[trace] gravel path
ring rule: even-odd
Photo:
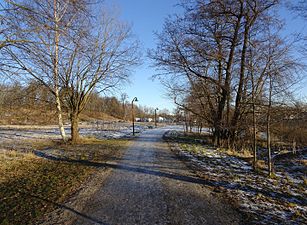
[[[177,159],[162,140],[162,136],[166,129],[160,129],[148,130],[142,133],[131,146],[120,161],[109,165],[113,169],[109,176],[105,179],[102,185],[92,198],[87,203],[83,210],[77,216],[73,224],[107,224],[111,225],[116,224],[222,224],[241,224],[241,218],[236,211],[229,206],[215,198],[208,189],[201,185],[202,181],[191,173],[181,161]]]

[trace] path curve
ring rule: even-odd
[[[237,212],[229,206],[222,203],[209,193],[211,192],[196,181],[200,180],[186,167],[184,163],[177,159],[169,149],[167,143],[163,142],[162,137],[167,128],[156,129],[148,130],[142,133],[127,150],[122,159],[114,165],[111,173],[103,182],[100,188],[87,203],[83,210],[73,223],[77,225],[92,224],[103,224],[107,225],[120,224],[216,224],[240,224],[241,219]]]

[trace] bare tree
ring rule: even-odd
[[[263,90],[265,82],[267,78],[267,69],[270,62],[270,57],[264,57],[263,51],[266,47],[262,45],[259,46],[255,43],[253,43],[253,48],[249,48],[249,59],[247,71],[248,75],[248,79],[250,82],[251,87],[250,94],[250,100],[252,115],[253,133],[252,137],[253,141],[253,147],[252,145],[253,153],[253,166],[256,171],[257,165],[257,114],[260,109],[259,106],[261,103],[261,98],[263,94]],[[249,101],[246,102],[249,103]]]
[[[120,99],[122,103],[123,113],[123,117],[122,117],[125,121],[126,119],[126,102],[128,98],[128,97],[127,93],[122,93],[120,97]]]
[[[254,25],[259,21],[263,23],[264,22],[260,20],[270,20],[266,18],[265,12],[272,7],[277,4],[278,1],[267,1],[263,2],[259,1],[246,1],[244,8],[243,19],[242,44],[241,54],[239,57],[240,62],[239,69],[239,77],[238,86],[236,92],[234,113],[232,118],[231,125],[232,142],[234,143],[235,139],[235,134],[238,129],[239,120],[242,112],[242,103],[244,103],[244,98],[246,98],[244,88],[245,82],[247,78],[245,73],[246,69],[247,53],[251,39],[250,33],[253,33],[253,35],[257,35],[257,31],[258,32],[262,30],[257,29],[257,23],[255,27]],[[268,24],[271,25],[270,21],[268,21]]]
[[[68,108],[71,122],[71,138],[73,143],[78,140],[78,124],[79,116],[85,107],[93,90],[102,91],[115,87],[123,81],[128,79],[129,67],[138,61],[137,42],[133,40],[129,26],[119,21],[102,9],[100,15],[95,15],[92,6],[89,1],[75,1],[69,0],[61,1],[39,0],[18,2],[18,10],[8,14],[11,18],[10,32],[31,41],[25,43],[13,45],[3,49],[2,53],[8,57],[6,65],[10,71],[32,76],[48,88],[55,96],[61,134],[64,140],[66,139],[62,118],[62,103]]]
[[[17,40],[26,40],[12,43],[3,49],[2,54],[6,56],[5,64],[6,70],[12,73],[24,74],[24,76],[29,76],[38,80],[42,85],[46,86],[55,97],[55,102],[58,118],[58,123],[61,135],[64,141],[66,141],[66,136],[63,124],[62,113],[62,109],[60,97],[59,68],[60,55],[68,48],[62,42],[71,32],[79,21],[77,18],[84,14],[85,1],[73,1],[67,0],[63,1],[53,0],[54,1],[46,0],[40,1],[36,0],[26,1],[21,0],[19,1],[7,1],[7,11],[6,15],[7,21],[7,28],[3,35],[14,35]]]
[[[272,130],[272,117],[274,108],[280,110],[284,106],[288,104],[286,98],[292,98],[291,88],[299,79],[300,71],[303,67],[291,52],[292,49],[294,49],[292,44],[280,38],[277,31],[267,30],[266,42],[261,44],[262,48],[256,48],[253,50],[255,55],[250,59],[255,62],[249,69],[250,73],[252,73],[251,79],[252,85],[252,106],[253,116],[255,116],[255,110],[256,104],[264,106],[266,109],[265,116],[266,114],[266,132],[267,146],[268,172],[271,177],[273,169],[271,146]],[[256,145],[254,147],[254,155],[256,155]],[[254,158],[254,163],[256,163],[256,158]],[[255,136],[254,138],[254,145],[255,145]],[[282,118],[284,116],[278,116]],[[255,127],[255,121],[253,126]]]
[[[214,143],[220,145],[222,136],[227,139],[231,138],[233,143],[236,138],[241,116],[244,112],[244,105],[247,88],[246,84],[247,80],[246,74],[247,50],[251,47],[249,42],[250,34],[258,36],[261,35],[256,32],[268,11],[278,3],[278,1],[240,0],[236,1],[190,1],[184,5],[186,14],[182,17],[178,16],[174,20],[167,19],[164,30],[158,37],[160,41],[156,50],[151,51],[149,55],[154,61],[155,65],[165,71],[164,75],[169,75],[170,72],[185,78],[183,86],[188,90],[194,90],[195,83],[203,83],[203,88],[197,92],[203,91],[203,94],[198,96],[205,96],[206,105],[209,109],[211,117],[205,116],[210,124],[214,127],[213,131]],[[181,85],[168,85],[172,82],[164,82],[175,91]]]
[[[304,0],[300,0],[296,1],[286,1],[286,6],[291,10],[297,14],[299,16],[305,20],[307,20],[307,2]]]
[[[95,89],[101,92],[116,87],[124,82],[128,80],[129,70],[132,66],[137,64],[139,59],[138,48],[138,42],[133,39],[130,27],[124,23],[120,22],[106,12],[102,10],[100,15],[96,18],[87,22],[72,39],[73,40],[70,46],[71,50],[67,54],[67,59],[61,63],[61,76],[62,83],[66,91],[65,94],[66,97],[64,101],[68,108],[70,113],[72,142],[76,142],[79,136],[78,129],[79,114],[83,111],[91,93]]]

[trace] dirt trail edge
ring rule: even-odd
[[[209,224],[242,224],[241,216],[230,205],[226,205],[210,194],[210,190],[201,185],[200,179],[193,174],[168,148],[167,143],[163,142],[162,137],[163,134],[168,128],[158,129],[148,130],[141,134],[127,150],[122,159],[115,163],[110,162],[107,166],[111,167],[112,169],[108,176],[101,182],[100,186],[85,205],[83,210],[74,213],[75,219],[68,224],[102,224],[106,225],[121,224]]]

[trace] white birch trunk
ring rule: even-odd
[[[57,0],[54,0],[54,11],[55,29],[55,33],[54,40],[55,46],[54,65],[54,89],[56,101],[56,106],[58,117],[58,124],[60,131],[61,136],[64,142],[66,142],[66,134],[64,128],[63,120],[62,115],[61,101],[60,101],[58,76],[58,62],[59,54],[58,56],[59,48],[59,39],[58,24],[57,5]]]

